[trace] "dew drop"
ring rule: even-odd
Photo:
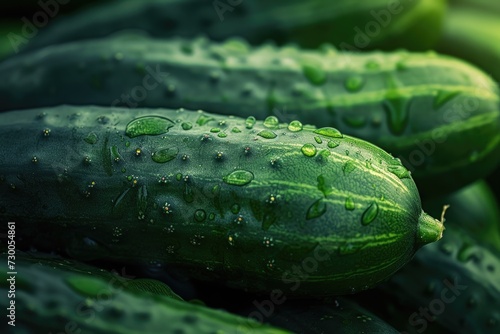
[[[339,146],[339,143],[334,141],[329,141],[327,145],[330,148],[334,148]]]
[[[235,127],[234,126],[231,130],[232,133],[241,133],[241,130],[239,128]]]
[[[322,135],[327,137],[336,138],[343,138],[343,136],[341,132],[335,128],[329,127],[324,127],[314,131],[314,133]]]
[[[317,151],[316,147],[312,144],[304,144],[301,149],[302,153],[306,156],[308,157],[312,157],[316,155]]]
[[[408,122],[409,114],[407,108],[408,102],[408,98],[400,95],[396,93],[389,92],[383,105],[384,109],[386,112],[389,122],[389,127],[392,133],[399,135],[403,133],[406,127]]]
[[[274,131],[266,130],[261,130],[257,135],[266,139],[273,139],[277,137],[276,133],[272,132]]]
[[[320,62],[319,61],[310,59],[311,60],[305,60],[302,64],[302,68],[304,75],[308,80],[308,81],[314,85],[321,85],[325,83],[327,78],[326,72],[324,71]]]
[[[240,205],[236,204],[233,204],[231,207],[231,212],[234,214],[238,214],[240,211]]]
[[[223,177],[223,181],[228,184],[233,185],[241,186],[245,185],[249,183],[253,180],[254,176],[250,171],[242,170],[236,170],[226,176]]]
[[[322,140],[319,136],[315,136],[314,139],[315,140],[317,144],[322,144]]]
[[[344,164],[342,168],[344,175],[347,175],[354,171],[357,168],[355,163],[353,161],[349,160]],[[348,152],[347,153],[348,155]]]
[[[227,136],[228,135],[224,132],[219,132],[217,136],[220,138],[226,138]]]
[[[98,139],[97,135],[93,132],[90,132],[84,139],[84,141],[89,144],[93,144],[92,145],[96,143]]]
[[[369,224],[377,217],[379,210],[378,204],[375,202],[373,202],[364,212],[362,216],[361,221],[363,225],[367,225]]]
[[[220,128],[212,128],[211,127],[210,132],[215,133],[216,133],[220,132]]]
[[[440,90],[434,99],[433,106],[434,110],[437,110],[444,106],[447,103],[453,99],[461,93],[458,91],[451,91]]]
[[[167,118],[158,116],[144,116],[135,119],[128,123],[126,127],[125,133],[129,138],[133,138],[138,136],[147,135],[158,135],[162,134],[167,133],[170,128],[174,126],[174,122]]]
[[[206,218],[206,212],[204,210],[200,209],[199,209],[195,211],[194,215],[194,219],[198,222],[203,222]]]
[[[297,120],[293,120],[295,121],[291,121],[288,126],[288,130],[292,132],[298,132],[302,130],[303,128],[303,126],[301,122]]]
[[[391,165],[387,167],[389,172],[393,173],[394,174],[399,178],[401,179],[406,178],[410,178],[410,173],[404,166],[400,165]]]
[[[350,92],[356,92],[360,90],[363,87],[364,83],[364,78],[358,75],[355,75],[348,78],[347,78],[344,84],[346,89]]]
[[[192,123],[190,122],[183,122],[181,125],[182,129],[184,130],[188,130],[192,129]]]
[[[345,209],[351,211],[355,209],[355,204],[353,198],[350,196],[346,198],[345,203]]]
[[[326,212],[327,208],[326,204],[323,199],[320,199],[316,201],[308,208],[308,210],[306,214],[306,220],[317,218],[321,216]]]
[[[266,127],[271,129],[275,129],[278,128],[279,124],[279,121],[277,117],[275,116],[269,116],[264,120],[263,125]]]
[[[367,122],[366,116],[362,115],[343,115],[342,119],[346,125],[352,128],[361,128],[365,126]]]
[[[161,149],[153,153],[152,154],[152,160],[155,162],[160,163],[164,163],[172,160],[175,159],[179,151],[177,147],[170,147],[172,148],[167,148]]]
[[[196,121],[196,125],[197,124],[200,126],[202,126],[208,123],[209,122],[214,120],[214,118],[210,116],[204,114],[200,114],[200,115]]]
[[[247,129],[252,129],[256,122],[256,118],[253,116],[249,116],[245,121],[245,125]]]

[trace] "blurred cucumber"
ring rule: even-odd
[[[109,279],[110,274],[73,262],[29,256],[17,252],[15,262],[16,275],[8,274],[4,270],[0,275],[0,292],[3,296],[0,300],[0,305],[7,313],[7,320],[2,321],[2,333],[40,333],[54,331],[58,332],[122,334],[133,333],[163,333],[168,334],[189,333],[255,333],[255,329],[259,327],[259,333],[285,334],[290,332],[257,323],[249,319],[184,301],[157,293],[156,289],[144,289],[136,285],[131,288],[125,289]],[[7,253],[0,255],[3,264],[7,262]],[[163,284],[152,280],[147,284],[159,286]],[[15,318],[8,317],[15,313]]]
[[[386,334],[399,333],[395,329],[384,321],[355,302],[346,298],[337,298],[333,301],[329,302],[307,301],[308,302],[287,300],[285,295],[271,300],[255,300],[253,307],[247,309],[240,314],[262,320],[272,325],[284,328],[298,334],[321,334],[325,333],[348,334],[368,333],[375,334]]]
[[[192,37],[201,33],[206,33],[210,39],[222,40],[232,36],[239,36],[247,39],[252,43],[259,43],[270,39],[279,43],[294,42],[306,47],[315,47],[327,41],[347,49],[361,50],[379,48],[393,49],[398,47],[416,50],[425,50],[434,45],[441,27],[446,5],[445,0],[404,0],[393,2],[385,0],[339,0],[335,1],[313,0],[246,1],[240,0],[157,0],[143,1],[129,0],[115,2],[94,7],[58,21],[40,32],[39,36],[26,45],[27,50],[58,43],[105,36],[123,29],[141,29],[156,37]]]
[[[481,68],[486,72],[492,76],[495,81],[500,81],[500,38],[500,2],[496,1],[489,1],[495,3],[498,10],[489,9],[486,7],[483,9],[464,6],[450,8],[445,20],[443,35],[436,48],[439,52],[461,58],[470,62]]]
[[[481,242],[488,244],[500,251],[500,212],[498,203],[491,189],[484,180],[480,180],[451,194],[430,200],[423,200],[423,208],[430,214],[435,217],[439,217],[442,210],[442,206],[449,203],[450,207],[446,214],[446,226],[451,225],[456,225],[463,228]]]
[[[412,261],[392,277],[389,282],[380,286],[381,291],[388,296],[394,297],[401,303],[414,310],[406,316],[411,332],[423,333],[434,321],[454,333],[499,333],[500,326],[500,253],[483,246],[466,232],[450,223],[447,228],[441,241],[427,246],[418,251]]]

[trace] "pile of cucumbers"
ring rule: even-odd
[[[0,67],[0,254],[0,305],[4,312],[1,333],[470,333],[500,333],[500,72],[497,65],[500,60],[500,6],[488,0],[275,0],[131,0],[68,4],[61,0],[20,1],[24,16],[1,26]]]

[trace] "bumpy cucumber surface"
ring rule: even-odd
[[[123,29],[140,29],[155,37],[171,37],[175,36],[190,37],[203,33],[213,40],[222,40],[232,36],[241,36],[253,43],[260,43],[271,39],[280,43],[287,42],[295,42],[308,47],[316,47],[325,42],[329,42],[358,50],[370,48],[389,48],[402,47],[412,49],[425,50],[432,46],[441,28],[445,7],[445,0],[404,0],[392,5],[385,0],[365,0],[359,1],[343,0],[333,1],[313,0],[308,1],[292,0],[271,1],[261,0],[248,1],[206,0],[158,0],[140,1],[131,0],[127,1],[117,1],[87,10],[59,21],[40,31],[38,36],[24,45],[27,51],[49,45],[84,39],[103,37]]]
[[[315,296],[348,293],[374,286],[405,264],[421,245],[440,239],[443,225],[423,212],[415,183],[400,161],[370,143],[341,134],[337,129],[307,127],[298,122],[279,125],[274,117],[261,121],[196,112],[161,109],[134,109],[62,106],[54,108],[17,111],[0,114],[0,138],[4,144],[0,149],[1,200],[0,219],[18,221],[17,236],[27,244],[43,248],[62,247],[69,255],[82,259],[103,259],[132,262],[157,260],[186,269],[192,276],[227,281],[230,285],[261,292],[276,288],[288,291],[290,295]]]
[[[232,40],[222,44],[211,43],[204,39],[168,41],[123,37],[54,46],[0,63],[0,97],[3,110],[64,104],[85,104],[183,108],[243,116],[256,116],[259,120],[273,114],[286,123],[296,118],[304,123],[336,127],[341,131],[369,141],[398,157],[413,174],[421,192],[435,194],[449,192],[488,174],[500,161],[500,117],[498,87],[487,75],[462,61],[443,56],[402,52],[386,53],[343,53],[327,48],[324,53],[268,46],[252,49],[242,41]]]
[[[497,82],[500,81],[500,70],[497,64],[500,60],[500,4],[495,1],[488,1],[498,9],[488,8],[479,9],[466,6],[451,7],[445,21],[443,35],[440,41],[437,45],[437,51],[464,59],[478,66],[488,73],[492,75]]]
[[[10,300],[15,300],[15,326],[7,325],[6,320],[2,322],[3,333],[33,333],[50,332],[111,333],[115,334],[134,333],[220,333],[254,333],[256,327],[263,333],[290,333],[286,331],[262,325],[251,320],[224,312],[218,311],[165,296],[144,292],[130,292],[118,285],[115,281],[107,279],[101,274],[93,275],[70,268],[65,264],[58,265],[52,260],[21,257],[16,258],[15,264],[17,273],[13,281],[4,271],[1,275],[0,291],[4,297],[0,301],[1,307],[9,313]],[[15,287],[15,298],[6,298],[13,282]],[[4,252],[0,257],[3,263],[7,263],[7,256]],[[85,264],[78,267],[86,268]]]
[[[454,333],[498,333],[500,326],[500,254],[482,246],[474,239],[470,238],[467,233],[454,226],[450,223],[447,227],[445,237],[438,243],[421,248],[416,254],[414,259],[400,271],[390,278],[389,283],[381,286],[385,293],[399,297],[402,303],[412,306],[414,310],[407,317],[411,333],[422,333],[430,323],[435,321]]]
[[[430,215],[438,217],[442,209],[443,205],[451,205],[446,214],[446,220],[447,224],[460,226],[480,242],[484,243],[500,251],[500,214],[499,205],[492,190],[484,180],[480,180],[458,191],[451,194],[430,200],[423,200],[423,207]]]
[[[315,302],[304,303],[303,301],[284,301],[278,305],[273,305],[272,313],[268,305],[259,304],[260,308],[250,308],[241,314],[248,317],[262,318],[262,311],[269,312],[268,317],[265,317],[267,323],[286,329],[298,334],[313,334],[336,333],[342,334],[355,333],[376,333],[380,334],[391,333],[399,333],[394,328],[381,319],[351,300],[344,298],[336,298],[334,301],[321,303]]]

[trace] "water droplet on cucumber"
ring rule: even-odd
[[[344,175],[347,175],[354,171],[357,168],[355,163],[353,161],[349,160],[344,164],[342,168]],[[348,156],[348,151],[347,154]]]
[[[192,129],[192,123],[190,122],[183,122],[181,125],[182,129],[184,130],[188,130]]]
[[[151,154],[153,155],[151,156],[153,161],[159,163],[164,163],[172,160],[175,159],[179,151],[177,147],[170,147],[172,148],[167,148],[161,149]]]
[[[195,221],[199,222],[203,222],[206,218],[206,212],[204,210],[200,209],[199,209],[195,211],[194,216]]]
[[[234,214],[238,214],[240,210],[240,205],[236,204],[233,204],[231,207],[231,212]]]
[[[364,212],[362,216],[361,221],[363,225],[367,225],[374,221],[377,216],[379,212],[379,208],[377,203],[375,202],[373,202]]]
[[[292,132],[298,132],[302,130],[303,128],[303,126],[301,122],[297,120],[293,120],[295,121],[291,121],[288,126],[288,130]]]
[[[232,185],[241,186],[245,185],[249,183],[253,180],[254,176],[250,171],[242,170],[236,170],[226,176],[223,177],[223,181],[228,184]]]
[[[306,220],[317,218],[321,216],[326,212],[327,208],[326,204],[323,199],[320,199],[316,201],[308,208],[308,210],[306,214]]]
[[[317,60],[310,59],[308,60],[304,60],[302,64],[302,68],[304,75],[311,84],[316,85],[321,85],[325,83],[327,78],[326,72],[323,69],[321,63]]]
[[[345,88],[350,92],[356,92],[360,90],[363,87],[364,83],[364,78],[358,75],[354,75],[347,78],[344,84]]]
[[[355,204],[353,198],[350,196],[346,198],[345,203],[345,209],[351,211],[355,209]]]
[[[388,171],[394,174],[399,178],[401,179],[406,178],[410,178],[410,173],[404,166],[400,165],[390,165],[386,168],[388,168]]]
[[[263,125],[266,127],[271,129],[275,129],[278,128],[279,122],[278,118],[275,116],[269,116],[264,120]]]
[[[249,116],[245,121],[245,125],[247,129],[252,129],[256,122],[256,118],[253,116]]]
[[[316,155],[317,151],[316,147],[312,144],[304,144],[301,149],[302,153],[306,156],[308,157],[312,157]]]
[[[343,138],[343,136],[341,132],[335,128],[329,127],[324,127],[314,131],[314,133],[322,135],[327,137],[336,138]]]
[[[167,118],[158,116],[144,116],[135,119],[128,123],[126,127],[125,133],[129,138],[133,138],[138,136],[147,135],[158,135],[162,134],[167,133],[170,128],[174,126],[174,122]]]
[[[273,139],[277,137],[276,133],[272,132],[274,131],[266,130],[261,130],[257,135],[266,139]]]

